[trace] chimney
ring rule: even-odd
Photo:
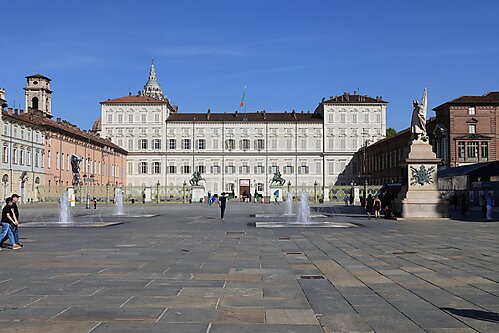
[[[382,101],[383,99],[381,95],[379,97],[379,101]]]
[[[61,118],[56,118],[56,122],[59,123],[61,123]]]
[[[208,119],[209,121],[211,113],[211,109],[209,107],[208,109],[206,119]]]
[[[355,96],[357,92],[356,91],[355,89],[353,95]]]
[[[235,113],[235,117],[239,116],[238,115],[238,111],[236,109]]]

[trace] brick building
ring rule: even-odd
[[[435,139],[434,146],[439,154],[444,157],[444,165],[452,167],[482,162],[498,160],[497,149],[499,142],[499,132],[498,128],[499,116],[499,91],[494,92],[490,92],[480,96],[462,96],[442,104],[433,109],[436,113],[436,119],[439,125],[435,132]]]
[[[499,142],[499,133],[497,125],[499,121],[499,92],[490,92],[480,96],[463,96],[444,103],[434,108],[436,116],[429,119],[427,123],[427,130],[430,142],[437,157],[443,160],[440,169],[463,165],[498,160],[497,149]],[[400,167],[404,162],[407,155],[411,138],[411,132],[409,128],[370,145],[366,144],[357,151],[355,158],[359,167],[357,183],[363,183],[366,178],[370,184],[377,185],[402,182],[404,169]]]

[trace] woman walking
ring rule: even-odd
[[[365,206],[367,214],[369,219],[371,218],[371,214],[373,210],[374,201],[372,196],[373,195],[369,194],[366,200],[366,202]]]
[[[373,207],[376,219],[380,219],[381,204],[381,200],[376,196],[374,200],[374,204]]]

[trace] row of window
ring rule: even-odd
[[[2,163],[10,163],[9,159],[10,151],[12,152],[12,164],[21,165],[31,166],[33,161],[35,167],[43,167],[44,153],[37,150],[33,151],[20,148],[13,148],[11,150],[9,146],[4,145],[2,155]]]
[[[9,123],[3,123],[3,136],[8,137],[11,133],[13,138],[18,138],[22,140],[26,140],[31,141],[32,139],[33,131],[34,133],[34,135],[33,142],[43,143],[44,137],[44,135],[39,131],[34,131],[31,128],[27,128],[21,127],[17,125],[9,125]],[[11,128],[11,131],[8,129]]]
[[[334,138],[329,137],[328,140],[328,148],[331,150],[358,150],[363,141],[358,138],[348,138],[344,137]],[[252,145],[250,139],[241,139],[238,144],[238,149],[244,151],[252,149],[260,151],[265,149],[265,140],[261,139],[254,140]],[[175,150],[178,148],[185,150],[192,150],[192,139],[182,139],[180,148],[177,144],[178,139],[168,139],[168,149]],[[195,149],[199,150],[203,150],[207,149],[207,139],[197,139],[195,142]],[[294,139],[281,140],[281,149],[292,150]],[[231,151],[236,149],[236,140],[228,138],[225,142],[225,149]],[[145,150],[149,149],[149,139],[138,139],[138,149]],[[308,141],[304,139],[299,141],[299,145],[298,149],[304,151],[311,148]],[[152,139],[151,149],[158,150],[162,149],[161,139]],[[278,150],[278,139],[270,139],[270,150]],[[315,150],[322,150],[322,139],[314,139]],[[212,140],[212,150],[219,150],[219,140]],[[128,147],[129,151],[134,149],[134,139],[129,139]],[[114,140],[119,146],[123,146],[123,139]]]
[[[143,161],[138,163],[138,174],[160,174],[162,171],[161,162],[155,161],[149,164],[148,162]],[[191,165],[185,165],[178,167],[175,165],[168,165],[166,172],[170,174],[175,174],[179,173],[184,174],[191,174],[193,171]],[[281,172],[284,174],[295,174],[295,167],[291,165],[282,166],[282,170],[278,165],[273,165],[268,168],[268,173],[272,175],[277,172]],[[248,165],[240,165],[238,174],[251,174],[251,167]],[[209,169],[209,174],[221,174],[222,169],[220,165],[212,165]],[[297,167],[298,174],[309,174],[310,170],[308,165],[301,165]],[[208,171],[205,165],[196,165],[193,170],[205,175]],[[258,165],[253,168],[253,174],[265,174],[265,167],[262,165]],[[225,165],[225,174],[236,174],[236,166],[232,165]],[[133,175],[133,163],[129,161],[128,168],[128,173]],[[321,162],[317,162],[316,173],[321,173]]]
[[[358,123],[368,123],[372,124],[374,122],[378,124],[382,122],[382,117],[381,113],[375,113],[375,116],[373,120],[370,113],[365,112],[360,116],[356,113],[352,113],[347,115],[347,114],[342,112],[337,114],[332,113],[328,115],[328,122],[331,123],[347,123],[347,122],[355,124]]]
[[[107,176],[112,176],[110,177],[121,175],[119,176],[123,177],[123,170],[120,171],[119,165],[113,164],[107,164],[104,162],[87,158],[81,162],[80,167],[82,172],[86,174],[91,174]],[[71,158],[72,154],[66,154],[62,152],[55,152],[54,161],[53,165],[52,162],[52,154],[51,150],[47,150],[47,167],[49,170],[54,164],[56,170],[64,170],[68,171],[71,170]]]
[[[472,162],[481,161],[488,161],[489,155],[489,143],[486,141],[476,142],[478,141],[458,141],[457,144],[458,161],[468,161]]]
[[[149,120],[146,113],[142,113],[138,115],[135,117],[134,113],[131,113],[127,114],[126,119],[125,117],[122,113],[118,113],[115,118],[114,116],[113,118],[113,114],[109,113],[107,115],[107,123],[113,123],[114,121],[117,123],[123,123],[125,118],[127,122],[132,123],[140,122],[145,123]],[[161,120],[161,113],[157,112],[153,115],[154,122],[160,122]]]

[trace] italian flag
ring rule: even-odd
[[[246,98],[246,87],[245,85],[244,90],[241,102],[240,103],[240,107],[244,106]]]

